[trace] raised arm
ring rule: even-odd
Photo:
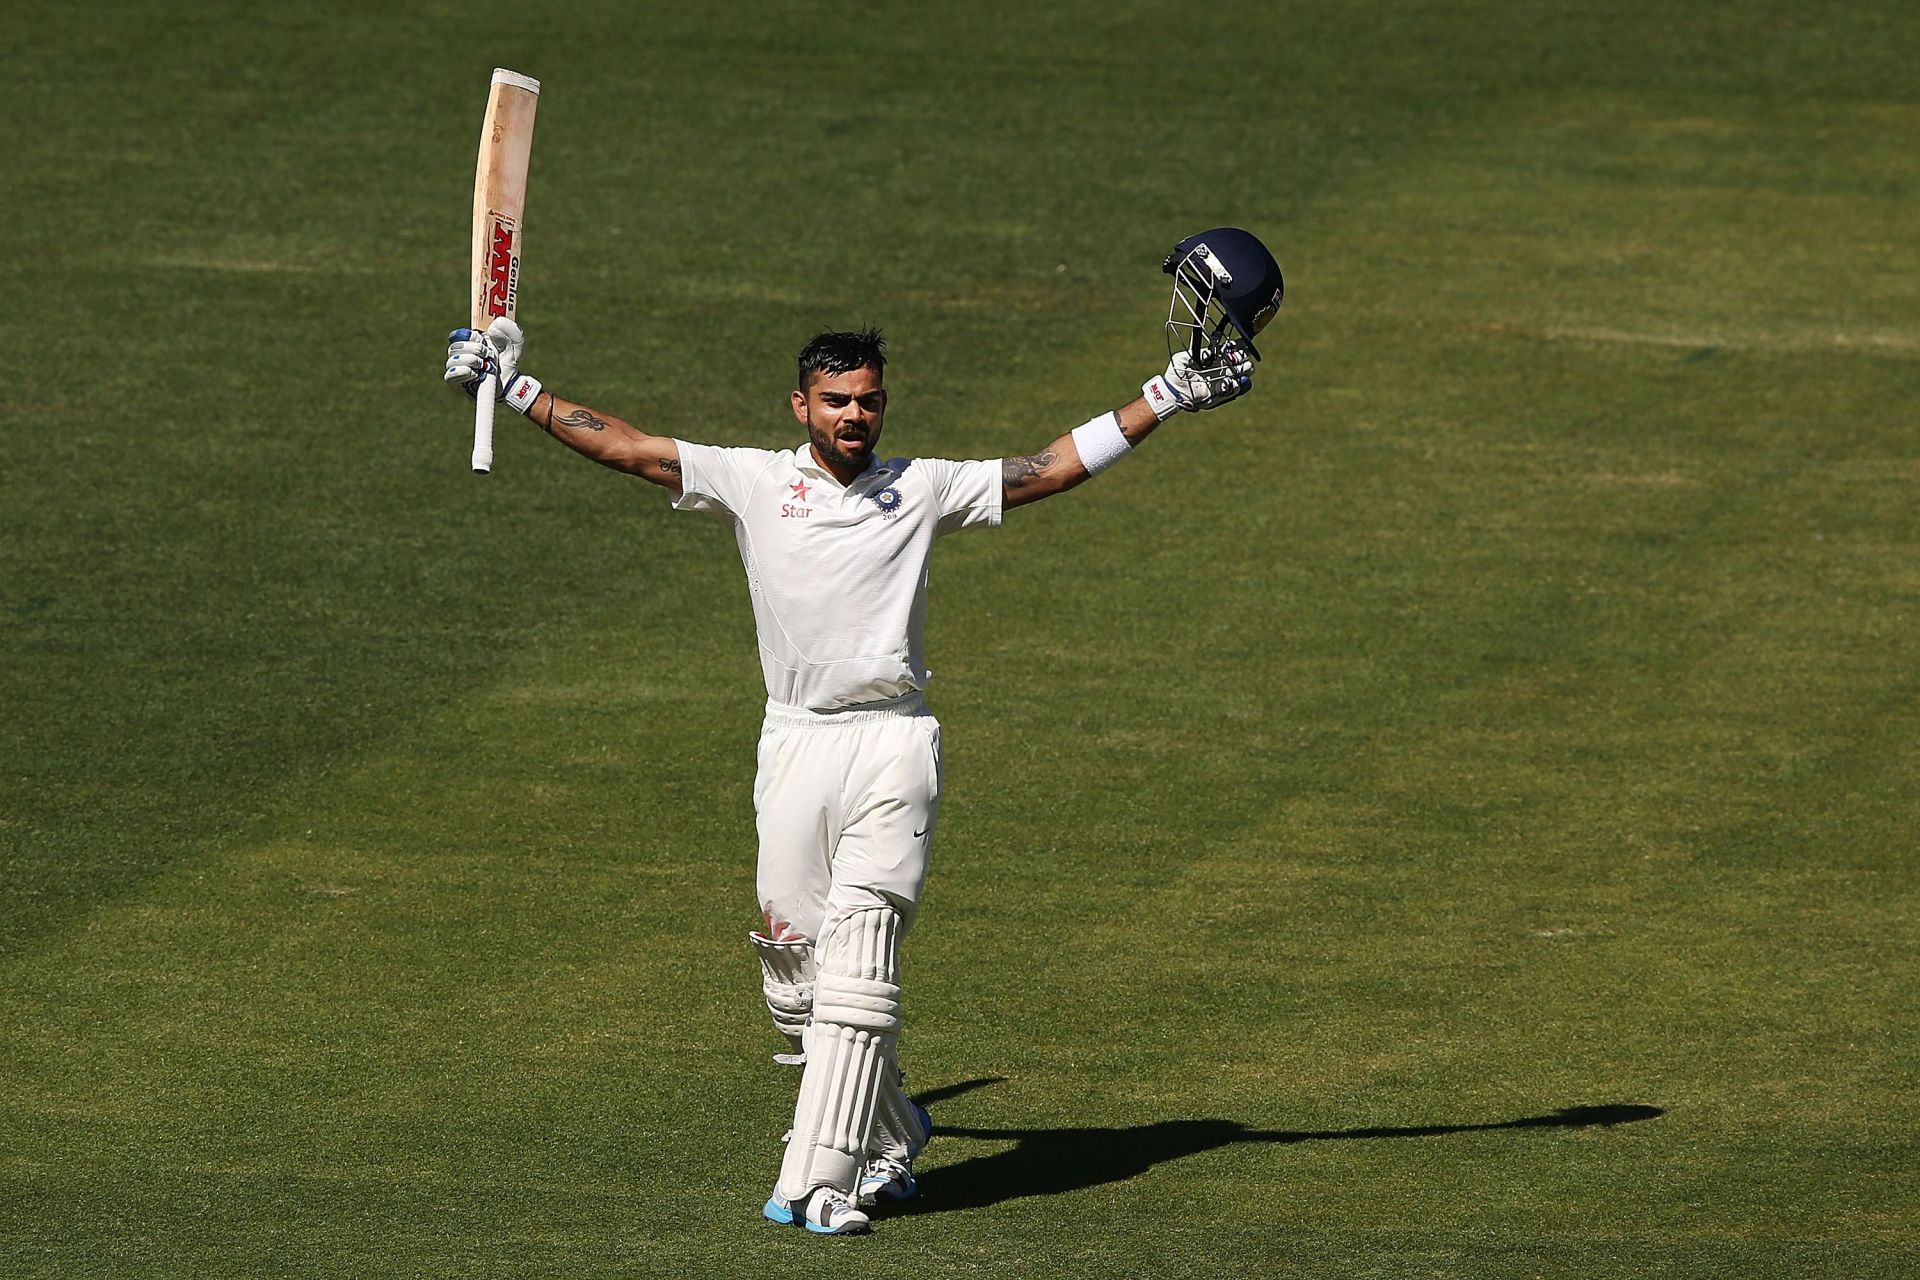
[[[1143,385],[1141,398],[1080,426],[1036,454],[1003,459],[1002,509],[1023,505],[1069,490],[1120,459],[1174,412],[1208,410],[1246,393],[1251,387],[1255,336],[1273,319],[1284,298],[1284,281],[1277,261],[1257,237],[1239,228],[1219,227],[1183,239],[1161,264],[1173,281],[1166,328],[1172,356],[1166,370]]]
[[[1026,505],[1068,490],[1084,482],[1094,474],[1083,462],[1073,431],[1060,436],[1039,453],[1002,459],[1002,509]],[[1137,398],[1112,414],[1129,447],[1137,444],[1158,427],[1160,421],[1143,398]]]
[[[450,334],[444,379],[472,396],[488,372],[497,372],[500,399],[580,454],[613,469],[632,474],[680,494],[681,472],[677,443],[669,437],[647,435],[630,424],[554,395],[519,368],[525,345],[523,331],[511,320],[496,319],[483,335],[463,328]]]
[[[681,487],[681,469],[676,441],[669,437],[647,435],[628,423],[542,390],[533,401],[526,416],[556,439],[581,454],[610,468],[640,477],[679,494]]]
[[[1206,350],[1191,358],[1184,351],[1174,356],[1166,372],[1146,382],[1140,397],[1061,436],[1039,453],[1002,460],[1002,509],[1026,505],[1073,488],[1122,458],[1174,412],[1208,410],[1246,393],[1250,389],[1253,361],[1231,341],[1213,361]]]

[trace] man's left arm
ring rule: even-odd
[[[1039,453],[1002,459],[1002,508],[1006,509],[1029,504],[1081,485],[1094,474],[1082,460],[1074,431],[1060,436]],[[1137,398],[1110,415],[1129,449],[1154,431],[1161,421],[1142,398]]]
[[[1209,363],[1205,349],[1192,358],[1184,351],[1174,356],[1165,373],[1146,382],[1142,396],[1063,435],[1037,454],[1002,459],[1002,509],[1023,506],[1074,488],[1122,458],[1174,413],[1204,411],[1233,400],[1250,390],[1253,361],[1236,342],[1224,343],[1217,359]]]

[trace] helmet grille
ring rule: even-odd
[[[1215,368],[1231,362],[1222,350],[1232,339],[1232,322],[1219,299],[1220,290],[1232,284],[1232,275],[1204,244],[1196,245],[1183,259],[1165,264],[1174,281],[1166,326],[1169,355],[1183,351],[1201,368]]]

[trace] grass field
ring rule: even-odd
[[[1900,3],[1329,4],[1212,8],[1086,1],[1052,5],[472,6],[32,5],[0,31],[1,207],[0,606],[0,1276],[1911,1276],[1920,1273],[1920,514],[1920,18]],[[925,913],[908,946],[906,1066],[942,1130],[922,1161],[924,1199],[862,1242],[801,1239],[759,1221],[793,1089],[758,1006],[749,789],[761,697],[747,600],[730,537],[503,416],[495,475],[468,475],[465,403],[438,385],[444,331],[462,320],[474,137],[492,65],[542,77],[522,309],[534,372],[565,394],[679,437],[783,447],[792,352],[817,328],[878,321],[893,337],[891,448],[960,458],[1029,451],[1134,390],[1163,360],[1161,255],[1183,234],[1228,221],[1257,231],[1287,267],[1289,297],[1248,402],[1170,426],[1109,477],[942,548],[929,632],[950,785]]]

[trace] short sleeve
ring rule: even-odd
[[[999,526],[1002,520],[1002,474],[999,460],[952,461],[937,459],[918,459],[914,465],[921,469],[935,490],[939,516],[937,531],[943,535],[967,528]]]
[[[744,510],[754,482],[775,455],[765,450],[697,444],[675,439],[681,470],[681,496],[674,501],[675,509],[732,514]]]

